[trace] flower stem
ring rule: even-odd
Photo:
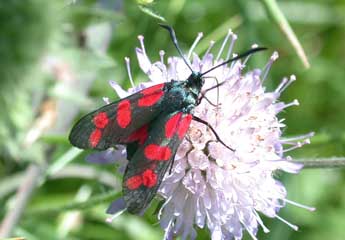
[[[301,60],[304,66],[307,70],[310,66],[309,62],[302,46],[293,30],[285,16],[280,9],[276,1],[277,0],[261,0],[262,3],[265,8],[267,13],[274,22],[275,22],[286,37],[295,50],[297,54]]]
[[[337,158],[327,158],[309,159],[299,159],[295,161],[301,163],[304,165],[304,169],[311,168],[345,168],[345,157],[341,157]]]
[[[4,237],[8,237],[11,233],[14,227],[18,223],[23,212],[28,202],[31,197],[34,190],[37,186],[42,172],[42,168],[32,163],[28,168],[25,175],[24,180],[20,187],[19,187],[15,197],[16,201],[16,205],[15,211],[9,211],[5,216],[1,223],[0,230],[0,238]]]

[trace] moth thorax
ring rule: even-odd
[[[193,92],[198,93],[199,93],[204,83],[204,79],[202,77],[200,72],[194,72],[188,77],[187,82],[187,87],[190,88]]]

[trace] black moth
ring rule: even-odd
[[[207,125],[213,132],[218,141],[231,150],[218,136],[211,126],[203,120],[193,115],[193,110],[201,101],[204,97],[205,92],[210,90],[201,91],[204,83],[204,76],[208,73],[219,67],[266,48],[254,48],[246,52],[215,66],[203,73],[194,71],[180,50],[174,30],[170,26],[160,25],[169,31],[171,39],[182,58],[191,71],[191,75],[184,81],[175,79],[165,83],[156,85],[140,91],[123,99],[108,104],[86,115],[75,124],[69,136],[70,143],[78,148],[87,149],[105,150],[119,144],[126,144],[128,164],[123,177],[123,197],[127,211],[134,214],[142,212],[155,196],[165,174],[173,162],[177,149],[189,128],[191,121],[194,120]],[[111,207],[107,213],[114,213]],[[219,83],[212,88],[218,87],[223,83]]]

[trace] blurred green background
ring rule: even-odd
[[[204,52],[210,39],[221,41],[230,27],[239,37],[234,50],[238,52],[248,49],[253,43],[268,47],[268,51],[251,57],[247,70],[264,67],[271,53],[276,49],[281,56],[273,66],[266,83],[268,89],[274,89],[284,76],[295,74],[298,80],[283,93],[281,100],[287,102],[298,99],[301,106],[289,108],[280,114],[280,118],[286,118],[284,136],[292,136],[313,131],[317,134],[311,140],[312,144],[290,153],[295,159],[341,157],[345,155],[345,30],[345,0],[310,0],[278,1],[279,7],[294,30],[308,57],[311,67],[306,69],[289,42],[266,12],[262,1],[256,0],[171,1],[71,0],[50,1],[42,0],[10,0],[0,2],[0,178],[0,220],[16,212],[10,221],[15,222],[11,236],[20,236],[29,239],[162,239],[163,233],[153,212],[154,207],[142,217],[123,214],[111,224],[105,223],[105,209],[120,190],[121,176],[116,175],[115,166],[97,166],[86,163],[84,159],[88,153],[72,148],[67,139],[68,133],[74,121],[82,115],[102,105],[102,97],[107,96],[114,101],[117,97],[108,84],[108,80],[114,80],[126,87],[130,87],[123,58],[128,55],[131,59],[132,73],[137,84],[145,79],[145,75],[139,70],[134,49],[139,45],[137,35],[144,34],[146,49],[152,60],[159,60],[159,49],[164,49],[168,55],[177,55],[167,33],[156,25],[161,17],[174,27],[182,48],[186,51],[194,40],[198,32],[204,32],[204,38],[196,49],[200,53]],[[340,169],[305,169],[299,175],[276,174],[288,189],[288,198],[297,202],[316,207],[317,211],[311,212],[289,205],[279,215],[299,226],[300,230],[296,232],[278,220],[264,217],[265,223],[272,232],[265,234],[260,230],[259,239],[280,240],[292,239],[315,240],[327,239],[336,240],[345,239],[345,173]],[[198,239],[210,239],[207,230],[199,230]],[[85,204],[69,205],[76,202],[85,202]],[[16,195],[18,189],[20,194],[19,201]]]

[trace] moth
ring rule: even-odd
[[[227,60],[202,73],[193,70],[190,64],[184,56],[180,48],[174,31],[172,27],[159,24],[168,31],[175,47],[183,60],[191,71],[191,75],[185,80],[173,80],[144,89],[129,96],[104,106],[84,116],[74,125],[69,136],[70,143],[79,148],[86,149],[105,150],[120,144],[126,145],[128,163],[123,178],[123,198],[128,212],[135,214],[142,212],[154,198],[166,172],[172,165],[177,150],[185,136],[193,120],[207,125],[212,131],[219,142],[231,150],[234,150],[225,144],[218,136],[215,130],[205,121],[193,115],[193,111],[205,96],[206,92],[218,87],[224,83],[220,83],[202,92],[206,74],[219,67],[254,53],[266,49],[257,47],[235,57]]]

